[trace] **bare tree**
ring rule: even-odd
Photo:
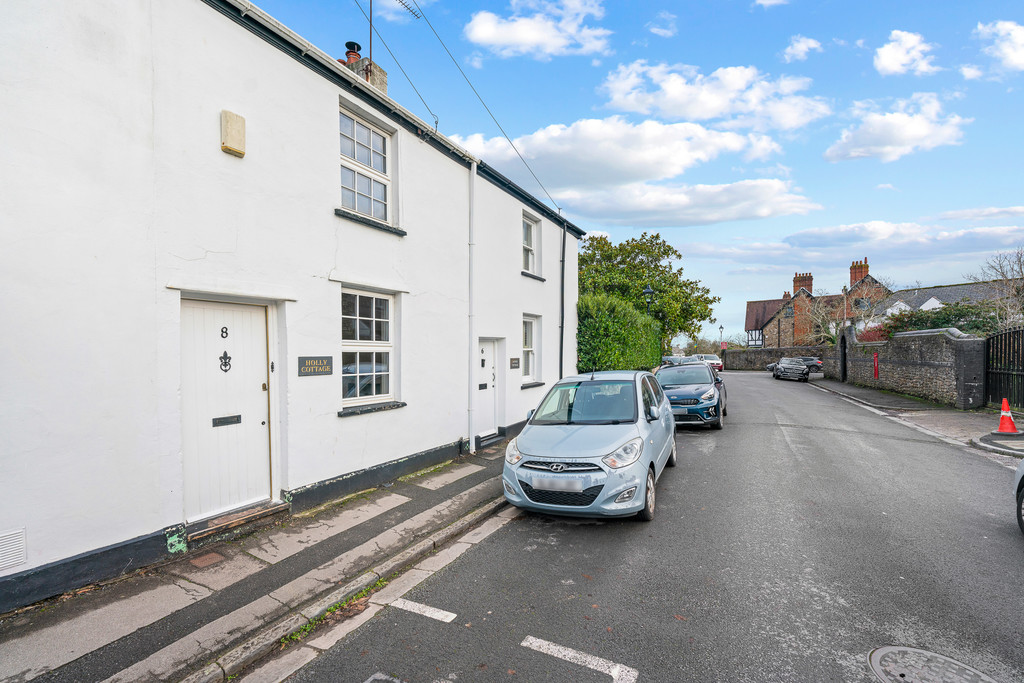
[[[880,324],[886,317],[886,312],[880,309],[879,304],[891,295],[894,286],[890,278],[877,278],[874,282],[850,291],[844,287],[841,294],[831,294],[823,290],[816,291],[807,308],[807,312],[810,322],[809,329],[802,342],[808,344],[836,344],[844,326],[853,325],[860,330]]]
[[[994,295],[990,301],[993,306],[1001,330],[1024,323],[1024,244],[1011,251],[998,252],[987,259],[978,272],[965,275],[967,279],[973,282],[990,286]]]

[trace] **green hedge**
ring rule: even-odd
[[[606,370],[627,370],[650,369],[660,364],[661,354],[661,326],[655,319],[637,311],[630,303],[615,297],[603,294],[588,294],[580,297],[578,302],[577,365],[579,373]]]

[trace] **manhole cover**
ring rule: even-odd
[[[886,682],[923,683],[998,683],[993,679],[963,663],[942,655],[910,647],[887,646],[873,650],[869,656],[870,667],[879,679]]]

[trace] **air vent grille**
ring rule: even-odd
[[[26,532],[25,528],[11,530],[0,532],[0,570],[17,566],[27,561],[26,546]]]

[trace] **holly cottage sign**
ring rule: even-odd
[[[298,377],[304,377],[320,375],[331,375],[333,371],[333,356],[325,356],[321,357],[298,357]]]

